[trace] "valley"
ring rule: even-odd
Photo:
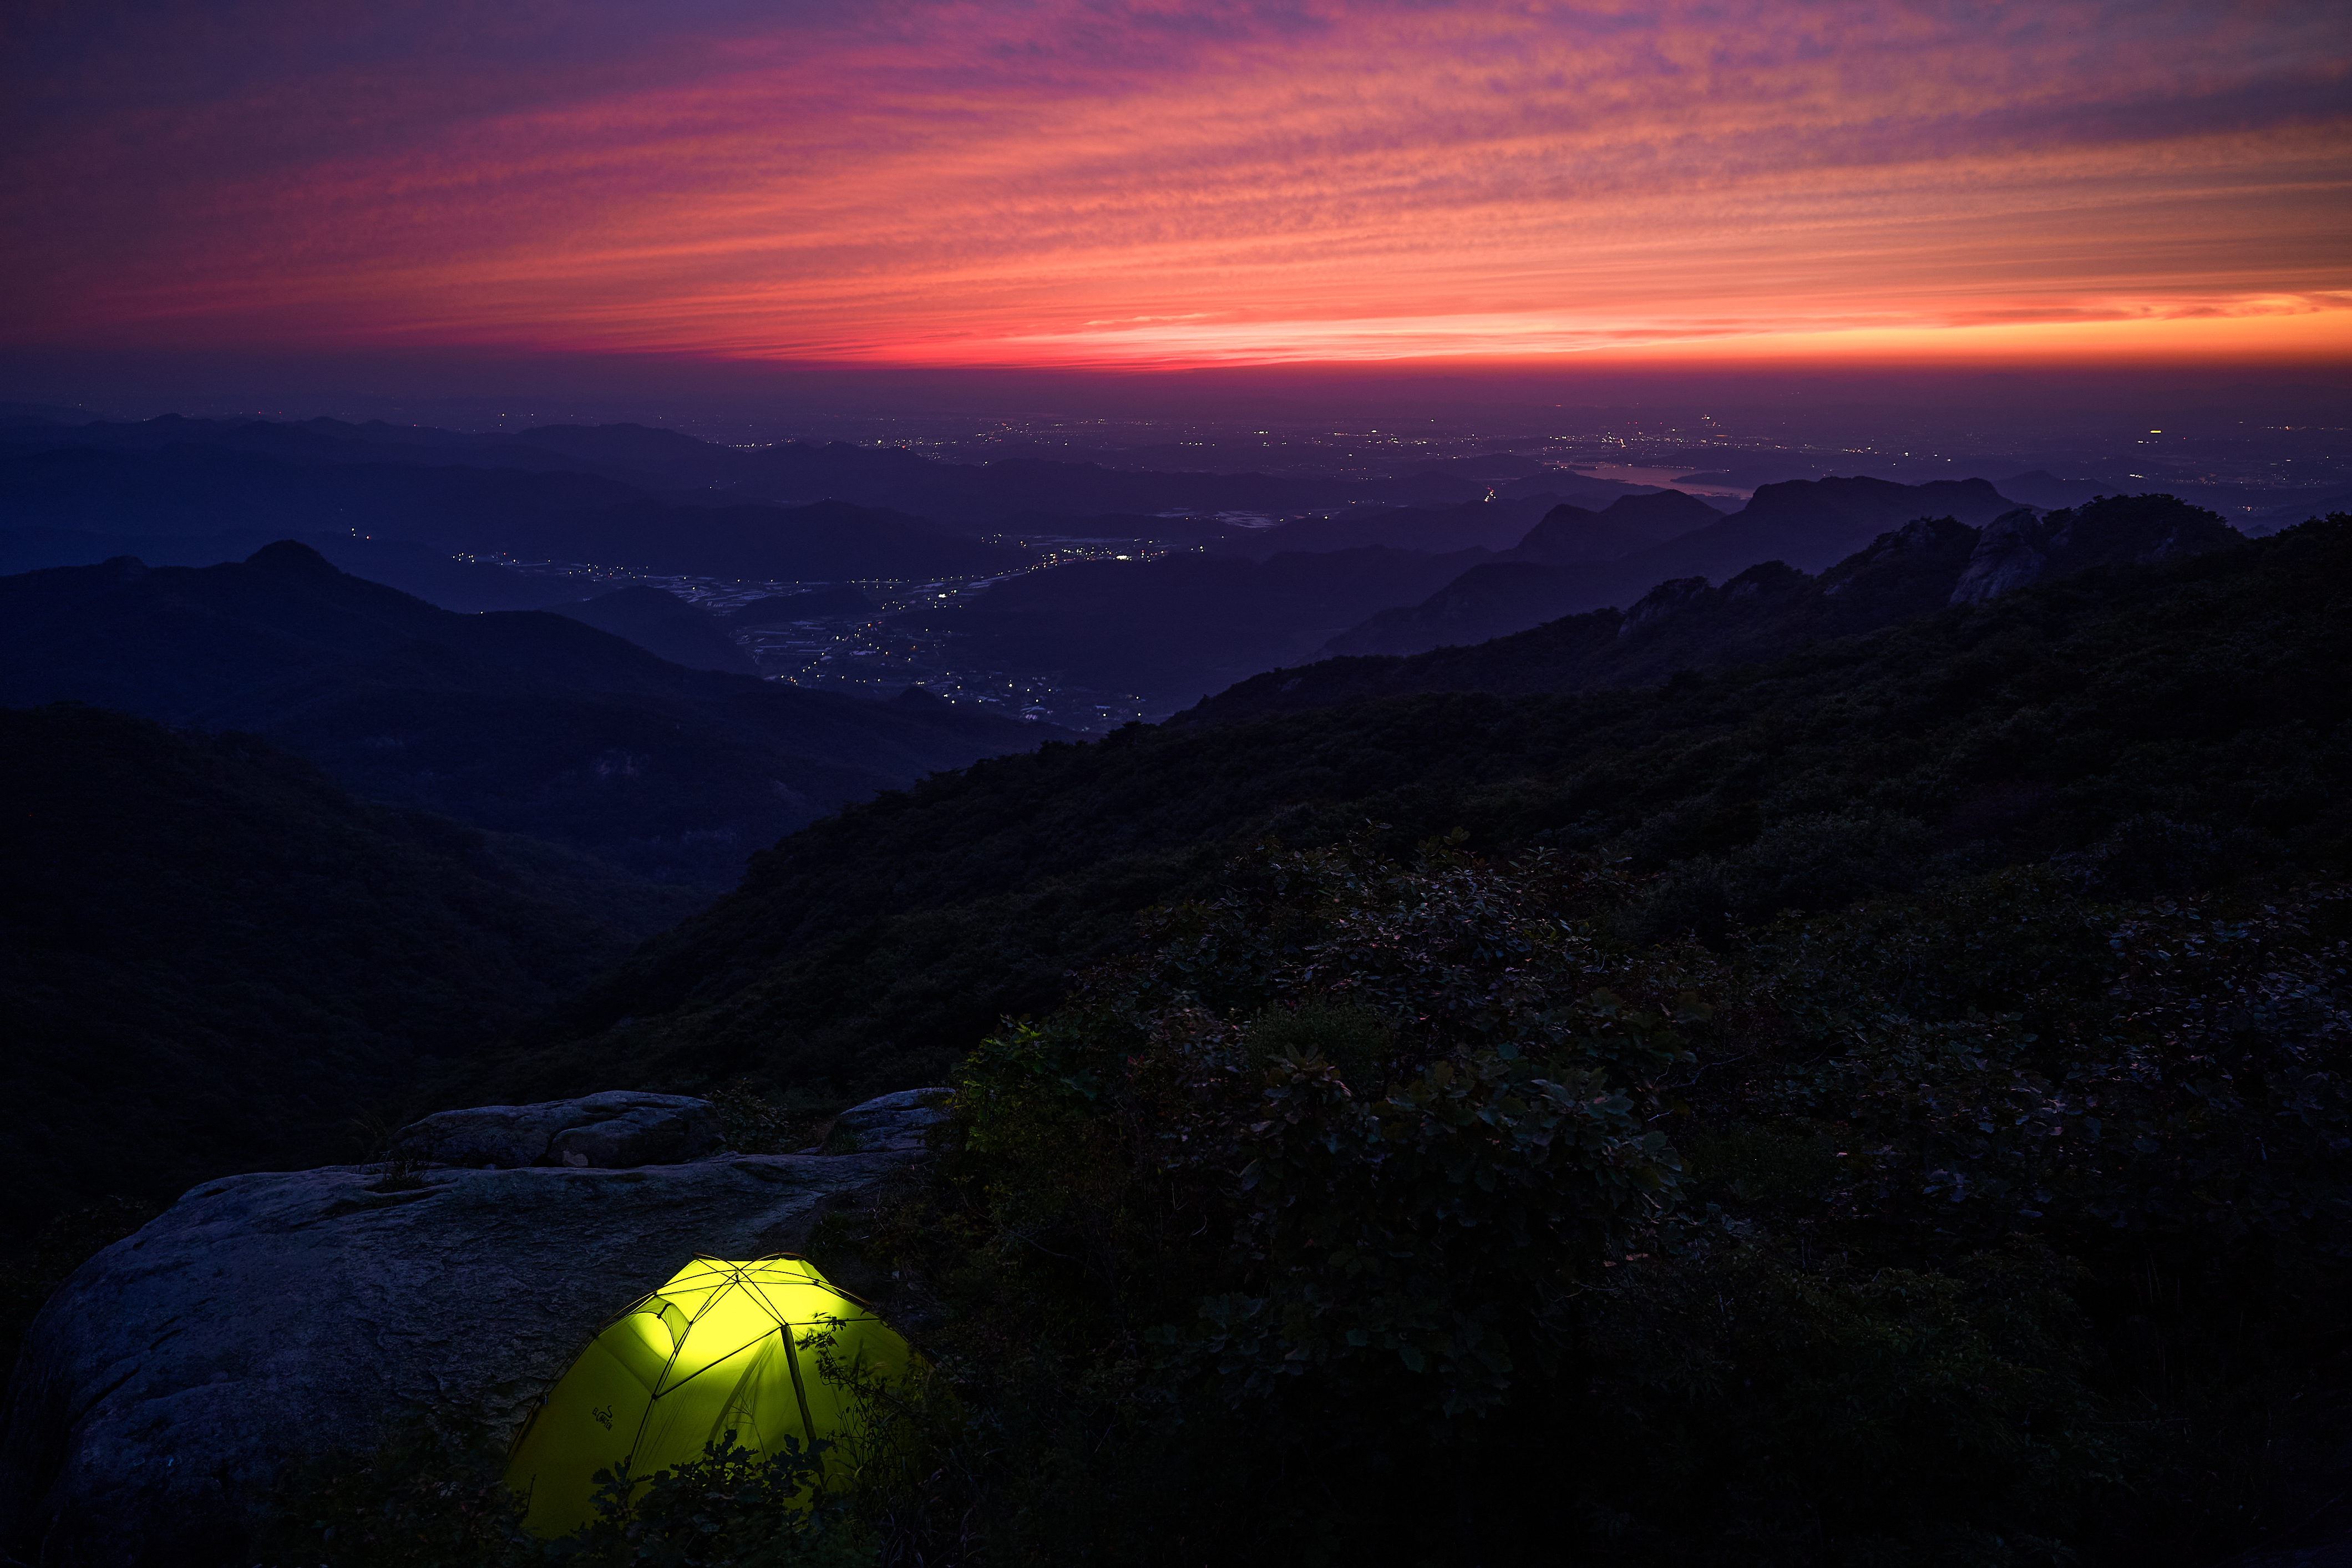
[[[2345,1568],[2352,1530],[2352,35],[2341,0],[2228,5],[1026,0],[1017,5],[15,5],[0,56],[10,127],[0,404],[0,1568]]]
[[[1344,1511],[1388,1483],[1364,1402],[1407,1398],[1480,1467],[1454,1482],[1512,1542],[1540,1539],[1525,1456],[1578,1448],[1584,1500],[1625,1504],[1633,1562],[1787,1521],[1752,1486],[1775,1454],[1687,1430],[1751,1396],[1874,1457],[1802,1471],[1804,1495],[1858,1537],[1928,1540],[2023,1517],[2129,1560],[2199,1563],[2307,1482],[2250,1479],[2246,1424],[2301,1388],[2330,1329],[2345,1019],[2352,517],[2242,521],[2161,492],[2037,504],[2049,476],[1766,477],[1699,494],[1529,460],[1234,479],[1204,501],[1143,513],[1039,510],[1183,493],[1198,476],[1021,459],[1013,514],[962,504],[951,527],[892,507],[949,483],[908,453],[801,452],[856,497],[771,503],[580,491],[730,462],[659,432],[577,430],[384,465],[385,435],[263,483],[377,511],[342,531],[223,529],[226,500],[285,434],[235,426],[190,444],[121,432],[48,447],[0,494],[0,663],[24,896],[0,947],[19,1103],[45,1131],[14,1149],[10,1343],[81,1259],[206,1180],[291,1165],[396,1173],[389,1130],[432,1111],[524,1115],[623,1088],[723,1117],[760,1161],[828,1161],[834,1112],[952,1088],[901,1180],[808,1239],[957,1374],[958,1397],[1034,1445],[1105,1433],[1042,1478],[926,1435],[962,1476],[945,1492],[1007,1541],[1043,1526],[1114,1542],[1128,1525],[1069,1500],[1126,1487],[1151,1511],[1255,1482],[1218,1457],[1271,1420]],[[2180,1364],[2215,1367],[2252,1312],[2276,1360],[2241,1385],[2177,1385],[2065,1348],[2135,1329],[2126,1281],[2154,1256],[2183,1283],[2158,1332]],[[1966,1393],[1934,1395],[1811,1349],[1815,1336],[1937,1335]],[[359,1459],[328,1456],[300,1508],[429,1524]],[[1949,1462],[1927,1411],[1956,1405],[1986,1432],[2058,1432],[2046,1485],[1991,1447]],[[1566,1405],[1593,1427],[1633,1408],[1654,1435],[1606,1452],[1534,1435],[1537,1408]],[[1336,1253],[1372,1246],[1475,1282],[1471,1299]],[[1664,1462],[1697,1464],[1706,1503],[1686,1510],[1643,1478]],[[1910,1468],[1916,1518],[1846,1477]],[[2179,1480],[2162,1506],[2105,1468],[2113,1453]],[[1657,1381],[1653,1357],[1703,1354],[1702,1394]],[[1156,1349],[1114,1388],[1089,1367],[1132,1351],[1139,1320]],[[443,1497],[474,1485],[457,1448],[418,1472]],[[1736,1291],[1749,1318],[1704,1328],[1699,1303]],[[53,460],[109,454],[68,496]],[[1545,1239],[1497,1252],[1489,1227]]]

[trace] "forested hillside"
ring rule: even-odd
[[[562,615],[528,612],[461,616],[336,570],[308,548],[283,540],[233,566],[148,569],[135,559],[0,578],[0,702],[86,701],[191,727],[247,729],[312,759],[355,793],[446,813],[494,831],[541,836],[658,879],[717,889],[733,884],[750,851],[845,802],[977,758],[1037,744],[1040,727],[966,711],[910,712],[722,672],[674,665],[625,641]]]
[[[1583,1562],[1618,1568],[1942,1563],[1971,1568],[2202,1568],[2329,1513],[2352,1410],[2342,1379],[2341,1301],[2352,1286],[2352,517],[2180,557],[2101,564],[1853,631],[1817,620],[1844,597],[1797,581],[1780,608],[1816,633],[1774,653],[1645,686],[1408,695],[1150,730],[990,762],[842,813],[760,856],[743,889],[636,956],[479,1085],[520,1097],[615,1080],[688,1088],[749,1072],[804,1094],[954,1082],[954,1124],[932,1178],[828,1223],[810,1245],[859,1273],[940,1370],[892,1412],[897,1454],[843,1510],[877,1554],[1064,1563]],[[385,1459],[296,1500],[289,1521],[416,1519],[465,1475]],[[1949,599],[1962,539],[1932,524],[1835,581]],[[1694,605],[1728,659],[1759,625]],[[484,1533],[478,1562],[527,1560]]]
[[[639,931],[660,927],[691,907],[674,890],[631,882],[592,862],[428,814],[354,800],[312,765],[247,735],[178,735],[147,720],[76,705],[0,709],[0,770],[11,808],[0,828],[11,893],[0,908],[0,1006],[9,1043],[0,1078],[14,1113],[5,1159],[7,1249],[62,1206],[113,1194],[165,1200],[209,1176],[364,1158],[371,1147],[353,1122],[370,1112],[400,1119],[436,1071],[517,1027],[625,951],[635,936],[582,912],[634,906]]]
[[[1548,847],[1619,866],[1644,880],[1616,920],[1629,935],[1727,934],[1737,922],[1941,883],[2004,864],[2063,861],[2084,883],[2129,897],[2304,873],[2343,863],[2352,752],[2352,523],[2337,518],[2184,559],[2091,569],[1854,633],[1822,622],[1817,639],[1758,662],[1640,689],[1432,692],[1202,726],[1129,727],[1099,743],[992,760],[846,810],[756,856],[743,887],[624,966],[496,1079],[500,1093],[568,1091],[625,1070],[649,1083],[688,1086],[746,1071],[852,1093],[939,1078],[1004,1015],[1050,1007],[1069,971],[1126,941],[1135,911],[1208,886],[1227,857],[1267,834],[1297,846],[1329,843],[1368,829],[1392,849],[1459,828],[1480,855]]]
[[[1711,585],[1703,578],[1670,579],[1625,606],[1566,616],[1517,633],[1403,657],[1341,656],[1255,675],[1178,716],[1181,723],[1217,722],[1256,714],[1312,709],[1361,698],[1447,690],[1515,694],[1661,683],[1681,670],[1706,671],[1755,663],[1819,641],[1853,635],[1932,612],[1952,603],[1992,598],[2041,576],[2103,564],[2162,559],[2221,548],[2241,538],[2214,514],[2167,496],[2111,497],[2038,518],[2021,510],[1979,530],[1951,517],[1912,520],[1812,577],[1780,559],[1759,563]]]
[[[1730,516],[1685,528],[1700,502],[1680,496],[1661,517],[1648,497],[1620,503],[1587,519],[1570,507],[1559,526],[1534,529],[1512,559],[1475,567],[1419,604],[1387,609],[1328,643],[1331,654],[1408,654],[1440,646],[1476,643],[1601,607],[1629,605],[1661,582],[1696,576],[1720,580],[1773,559],[1802,570],[1818,571],[1867,546],[1877,535],[1918,518],[1946,516],[1976,528],[2015,507],[1982,478],[1908,486],[1864,476],[1761,486],[1746,507]],[[1672,523],[1644,539],[1640,527],[1593,528],[1603,518]]]

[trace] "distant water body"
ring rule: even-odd
[[[1679,476],[1689,470],[1671,467],[1658,468],[1611,464],[1590,464],[1580,462],[1575,465],[1577,470],[1599,478],[1622,483],[1673,488],[1690,495],[1747,500],[1752,494],[1751,490],[1714,485],[1683,483]]]

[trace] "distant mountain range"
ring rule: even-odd
[[[2215,514],[2168,497],[2114,497],[2045,517],[2017,510],[1980,530],[1948,517],[1910,521],[1813,577],[1778,559],[1751,567],[1714,587],[1698,576],[1662,582],[1623,611],[1605,606],[1472,645],[1443,647],[1408,656],[1344,656],[1256,675],[1176,716],[1174,724],[1218,723],[1366,699],[1444,691],[1517,695],[1659,684],[1682,672],[1703,673],[1780,657],[1807,644],[1865,633],[1956,604],[1981,602],[2044,577],[2106,564],[2150,562],[2201,554],[2243,541]]]
[[[1264,669],[1316,655],[1403,654],[1486,640],[1604,606],[1628,607],[1662,582],[1696,577],[1720,583],[1768,560],[1817,572],[1916,517],[1981,526],[2016,505],[2079,500],[2082,485],[2038,470],[2013,476],[2014,494],[1978,477],[1910,485],[1855,475],[1763,483],[1738,510],[1674,490],[1619,484],[1513,455],[1413,465],[1371,478],[1273,476],[1215,465],[1179,472],[1017,455],[976,465],[838,443],[740,449],[635,424],[471,434],[373,423],[207,421],[170,416],[137,423],[0,425],[0,571],[136,556],[153,564],[241,560],[271,538],[299,538],[340,567],[457,611],[511,610],[580,598],[578,587],[520,576],[473,557],[578,562],[629,571],[790,584],[1003,577],[985,592],[903,620],[908,629],[957,632],[954,663],[1184,705]],[[664,607],[641,599],[635,618],[604,612],[604,625],[699,668],[742,672],[746,664]],[[1065,538],[1139,538],[1206,549],[1226,567],[1170,556],[1151,564],[1066,564],[1041,575],[1019,570]],[[1117,455],[1121,462],[1182,458],[1173,448]]]
[[[1693,580],[1512,637],[1405,658],[1344,658],[1260,676],[1171,723],[984,763],[806,828],[756,859],[742,888],[635,956],[484,1081],[481,1093],[530,1098],[603,1082],[620,1062],[675,1088],[754,1071],[860,1093],[945,1073],[1003,1018],[1047,1008],[1075,969],[1128,948],[1139,910],[1221,895],[1230,856],[1261,840],[1399,853],[1458,827],[1465,852],[1499,862],[1540,848],[1630,872],[1653,907],[1637,936],[1836,905],[1862,892],[1964,878],[1995,865],[2062,857],[2077,883],[2114,873],[2122,891],[2341,866],[2352,845],[2340,775],[2352,740],[2344,596],[2352,565],[2352,518],[2246,542],[2200,509],[2163,497],[2121,499],[1992,532],[1942,520],[1902,524],[1818,577],[1768,564],[1712,587]],[[1986,599],[1973,592],[2005,560],[2011,586]],[[1890,821],[1911,838],[1894,854],[1871,836]]]
[[[9,527],[68,527],[143,536],[259,528],[299,534],[346,528],[486,551],[530,541],[533,524],[562,518],[571,529],[603,529],[600,546],[625,565],[686,570],[633,556],[666,543],[658,524],[678,525],[677,507],[795,507],[825,500],[927,519],[954,530],[994,531],[1008,520],[1234,512],[1272,516],[1361,504],[1449,505],[1483,499],[1494,480],[1438,465],[1386,477],[1346,480],[1124,469],[1023,457],[984,464],[943,463],[903,449],[794,443],[747,450],[636,425],[562,426],[480,434],[320,419],[294,423],[163,418],[131,424],[0,426],[0,523]],[[1517,481],[1602,499],[1635,489],[1520,461]],[[864,575],[923,576],[965,569],[915,552]],[[795,564],[788,553],[740,574],[821,581],[820,565]],[[627,503],[641,504],[633,518],[594,520]]]
[[[1877,534],[1918,517],[1948,517],[1973,527],[1984,524],[2016,506],[1980,478],[1908,486],[1865,476],[1765,485],[1739,512],[1681,530],[1663,541],[1608,559],[1545,565],[1577,548],[1575,538],[1622,520],[1616,506],[1601,514],[1548,519],[1523,544],[1519,559],[1477,565],[1417,605],[1383,611],[1329,642],[1329,654],[1411,653],[1439,646],[1468,644],[1596,608],[1631,603],[1662,581],[1696,576],[1718,581],[1762,562],[1778,560],[1802,570],[1818,570],[1866,546]],[[1656,526],[1674,528],[1700,519],[1685,497]],[[1591,549],[1605,549],[1637,536],[1629,515]]]
[[[287,540],[233,566],[151,569],[131,559],[0,578],[0,704],[80,701],[198,729],[251,731],[316,762],[355,794],[438,811],[496,831],[536,835],[599,856],[645,877],[715,888],[731,884],[748,852],[845,803],[982,757],[1034,746],[1053,730],[961,710],[916,713],[715,671],[683,668],[567,615],[526,612],[460,615],[339,571],[310,548]],[[641,616],[650,602],[635,597],[575,612],[609,620]]]
[[[1619,559],[1722,521],[1724,510],[1678,491],[1667,490],[1645,496],[1621,497],[1599,511],[1574,505],[1560,505],[1547,511],[1538,524],[1518,540],[1506,559],[1546,564],[1575,564]]]
[[[1025,557],[904,513],[832,501],[798,506],[747,505],[713,492],[696,506],[657,499],[627,484],[593,474],[448,465],[297,462],[231,449],[176,445],[153,452],[59,449],[0,459],[0,517],[17,527],[147,536],[357,533],[422,542],[443,551],[601,564],[655,572],[761,580],[809,580],[976,574],[1020,566]]]
[[[983,667],[1064,671],[1090,684],[1139,693],[1156,705],[1181,705],[1266,668],[1365,653],[1401,655],[1444,646],[1465,647],[1609,606],[1629,607],[1664,582],[1759,582],[1822,570],[1912,520],[1944,518],[1957,538],[2018,507],[1982,479],[1904,486],[1864,476],[1768,485],[1732,516],[1675,490],[1621,496],[1602,508],[1495,500],[1446,508],[1406,508],[1254,530],[1245,544],[1220,543],[1207,555],[1180,552],[1146,562],[1090,562],[1006,579],[946,610],[904,612],[898,623],[956,635],[960,656]],[[1466,538],[1484,542],[1440,554],[1429,547]],[[1286,539],[1306,548],[1272,554]]]
[[[578,585],[571,579],[528,576],[488,562],[466,560],[415,540],[377,538],[351,533],[276,534],[262,530],[159,537],[133,537],[61,528],[28,528],[0,531],[0,576],[63,566],[95,565],[118,557],[134,557],[149,566],[208,566],[240,561],[271,543],[289,537],[310,548],[340,570],[396,589],[444,609],[464,612],[543,608],[576,597]]]

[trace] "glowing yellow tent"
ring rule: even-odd
[[[842,1439],[855,1427],[854,1395],[838,1378],[895,1382],[910,1367],[912,1352],[864,1302],[832,1285],[805,1259],[781,1255],[741,1263],[698,1257],[666,1284],[635,1302],[600,1332],[535,1411],[515,1441],[505,1479],[530,1499],[525,1527],[548,1537],[569,1533],[593,1519],[593,1473],[625,1462],[638,1479],[700,1458],[706,1446],[731,1430],[741,1448],[758,1453],[782,1452],[788,1436],[804,1449],[816,1438]]]

